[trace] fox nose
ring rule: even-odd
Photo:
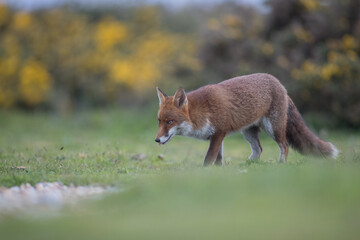
[[[159,143],[161,141],[159,140],[161,139],[157,138],[156,137],[155,142]]]

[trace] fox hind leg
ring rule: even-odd
[[[286,161],[288,154],[288,143],[286,139],[286,118],[284,118],[285,120],[285,124],[278,121],[279,122],[272,122],[267,118],[265,117],[262,122],[262,126],[267,133],[269,135],[276,141],[280,149],[280,153],[279,160],[277,160],[281,163],[286,163]]]
[[[220,149],[217,156],[215,163],[215,165],[221,166],[222,165],[223,153],[223,143],[222,141],[220,148]]]
[[[277,142],[280,149],[280,153],[279,160],[277,160],[281,163],[286,163],[286,161],[288,154],[288,144],[285,140],[285,142]]]
[[[279,160],[277,160],[281,163],[286,163],[286,161],[288,154],[288,150],[289,148],[288,143],[286,139],[286,130],[284,129],[274,131],[274,136],[275,140],[277,143],[280,149],[280,153]]]
[[[260,156],[262,152],[262,149],[259,138],[260,130],[261,129],[257,126],[252,126],[241,131],[244,137],[248,142],[250,144],[251,150],[251,154],[249,157],[249,159],[258,159]]]

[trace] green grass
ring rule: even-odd
[[[359,239],[360,232],[360,133],[345,131],[329,132],[327,138],[343,152],[337,160],[307,157],[291,151],[286,165],[277,163],[279,151],[276,144],[265,135],[261,138],[264,151],[260,160],[249,161],[250,148],[240,134],[233,134],[225,139],[224,148],[225,166],[203,168],[202,163],[209,143],[183,137],[175,137],[167,145],[159,147],[154,141],[156,130],[156,109],[143,112],[113,110],[81,113],[74,116],[62,117],[44,114],[28,114],[16,112],[0,112],[0,185],[8,187],[26,182],[35,183],[41,181],[61,181],[66,184],[111,184],[125,190],[99,201],[83,202],[75,207],[65,208],[58,217],[20,216],[0,215],[0,232],[3,239],[212,239]],[[134,160],[132,156],[141,153],[147,156],[141,160]],[[15,169],[19,166],[26,166],[25,170]],[[163,154],[165,159],[159,159],[158,154]]]

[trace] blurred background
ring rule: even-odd
[[[159,86],[170,95],[180,86],[188,90],[236,76],[258,72],[266,72],[274,75],[284,84],[300,111],[316,122],[333,127],[360,127],[360,0],[276,0],[208,1],[204,0],[190,1],[169,1],[153,0],[135,1],[95,0],[0,0],[0,108],[4,111],[16,109],[32,112],[45,112],[69,114],[85,110],[104,108],[128,108],[143,109],[158,104],[154,86]]]

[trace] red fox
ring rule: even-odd
[[[258,159],[262,151],[259,136],[261,128],[276,141],[280,149],[279,162],[285,163],[288,155],[288,148],[289,144],[296,150],[303,154],[310,154],[337,158],[338,151],[334,145],[322,140],[308,129],[299,112],[283,86],[273,75],[258,73],[253,74],[237,77],[215,84],[205,86],[191,92],[187,93],[180,87],[173,96],[168,96],[157,87],[157,92],[159,100],[158,122],[159,128],[155,139],[160,145],[168,142],[176,135],[190,136],[199,139],[210,140],[209,148],[204,161],[204,165],[216,164],[222,166],[223,146],[223,138],[230,133],[240,131],[251,146],[251,154],[249,159]]]

